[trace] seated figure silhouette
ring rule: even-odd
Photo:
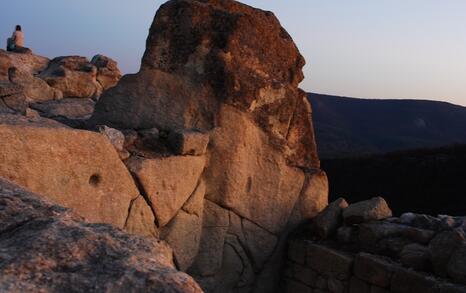
[[[18,52],[24,51],[25,47],[24,46],[24,34],[20,25],[17,25],[14,32],[13,33],[11,38],[8,38],[7,43],[7,51],[11,51]]]

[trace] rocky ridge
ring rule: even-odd
[[[115,61],[103,55],[97,55],[90,61],[84,57],[76,56],[67,56],[54,58],[53,60],[30,53],[17,53],[0,50],[0,113],[7,113],[12,114],[17,113],[30,116],[41,116],[54,119],[72,126],[79,126],[83,120],[89,118],[94,109],[95,101],[99,98],[103,91],[115,86],[121,77],[121,73]]]

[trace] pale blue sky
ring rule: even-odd
[[[244,0],[245,3],[274,12],[295,40],[307,61],[305,71],[306,79],[301,85],[305,90],[322,93],[375,98],[408,98],[444,100],[459,104],[466,105],[466,1],[462,0],[324,0]],[[91,57],[99,52],[116,59],[125,73],[137,71],[144,48],[146,36],[156,10],[163,1],[155,0],[2,0],[0,6],[0,37],[3,41],[10,35],[15,24],[22,24],[25,32],[27,45],[33,48],[36,53],[51,57],[74,54]]]

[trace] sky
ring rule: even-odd
[[[306,78],[300,86],[305,90],[320,93],[366,98],[406,98],[442,100],[466,106],[466,0],[348,0],[245,0],[243,2],[262,9],[273,11],[296,42],[307,63],[304,70]],[[75,54],[90,57],[96,54],[104,54],[117,60],[124,73],[137,72],[145,47],[145,40],[156,11],[164,1],[156,0],[2,0],[0,4],[0,40],[6,41],[16,24],[22,24],[26,37],[26,46],[31,47],[35,53],[49,57]]]

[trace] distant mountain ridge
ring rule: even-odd
[[[349,157],[390,152],[400,150],[437,147],[448,145],[466,143],[466,107],[459,106],[445,102],[422,100],[394,100],[362,99],[309,93],[308,98],[313,108],[313,117],[319,153],[322,159],[330,158]]]

